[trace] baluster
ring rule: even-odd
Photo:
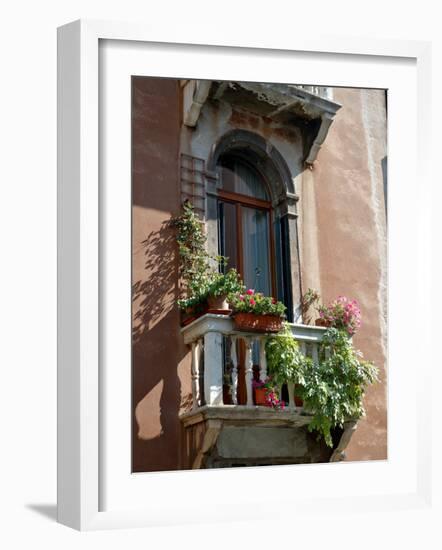
[[[253,338],[247,337],[243,340],[245,340],[246,349],[245,360],[245,373],[246,389],[247,397],[246,406],[253,406],[253,393],[252,389],[253,371]]]
[[[277,395],[278,399],[280,399],[281,401],[282,395],[283,384],[279,384],[276,389],[277,389]]]
[[[203,406],[205,404],[204,387],[204,373],[205,369],[204,364],[204,339],[203,337],[198,340],[199,346],[198,358],[199,358],[198,362],[199,370],[198,376],[197,385],[198,400],[199,406]]]
[[[222,387],[223,389],[223,347],[222,343],[223,337],[221,333],[215,332],[207,332],[204,337],[204,393],[206,405],[210,406],[223,405]]]
[[[191,347],[192,347],[191,354],[191,372],[192,394],[193,397],[192,408],[195,409],[199,406],[200,394],[200,371],[199,367],[200,349],[200,341],[193,341]]]
[[[231,391],[233,404],[237,406],[237,399],[238,377],[238,367],[237,350],[236,346],[237,336],[231,336],[231,351],[230,356],[231,354],[232,368],[232,382]]]
[[[313,364],[316,366],[318,363],[318,345],[315,341],[312,345],[312,356]]]
[[[304,341],[303,341],[301,342],[300,343],[300,350],[303,355],[306,356],[306,345]]]
[[[289,397],[289,408],[292,410],[294,410],[296,406],[295,407],[294,390],[294,383],[292,382],[287,382],[287,386]]]
[[[267,364],[265,348],[266,337],[264,336],[259,338],[259,344],[260,348],[259,355],[259,363],[260,363],[259,367],[260,369],[259,373],[259,377],[261,381],[265,382],[265,381],[267,377]]]

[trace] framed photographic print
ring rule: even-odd
[[[425,147],[418,149],[417,138],[424,139],[427,116],[428,45],[421,43],[296,38],[263,49],[259,44],[191,44],[176,37],[157,36],[136,25],[81,21],[59,28],[59,522],[81,529],[159,525],[302,514],[339,504],[344,511],[356,503],[364,510],[425,505],[431,483],[426,454],[416,452],[428,446],[429,434],[424,421],[429,405],[419,390],[429,366],[420,358],[431,338],[424,330],[414,335],[420,345],[404,347],[412,321],[420,318],[428,305],[424,282],[428,274],[428,227],[425,213],[431,193],[424,174],[416,181],[416,164],[425,165]],[[264,487],[278,487],[279,508],[268,507]],[[414,368],[418,362],[423,375],[417,381]]]

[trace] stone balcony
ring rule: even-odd
[[[283,410],[254,405],[252,380],[258,376],[263,381],[267,376],[267,366],[265,350],[265,340],[269,334],[242,332],[235,330],[233,320],[226,315],[206,314],[181,329],[185,343],[191,347],[192,361],[192,409],[180,416],[184,431],[183,468],[197,468],[285,464],[338,461],[342,459],[344,450],[355,428],[355,422],[348,422],[338,435],[335,446],[331,449],[307,430],[311,417],[302,407],[296,405],[293,384],[287,383],[288,405]],[[314,365],[318,358],[318,347],[326,329],[299,324],[290,324],[291,331],[304,353],[312,358]],[[223,392],[225,367],[227,359],[231,365],[229,381],[231,399],[229,404],[224,403]],[[239,392],[239,382],[242,375],[243,393]]]
[[[265,350],[265,340],[270,335],[263,333],[249,333],[235,330],[233,320],[227,315],[205,314],[182,329],[185,343],[191,346],[192,354],[192,384],[193,410],[203,405],[212,406],[218,406],[223,405],[223,380],[226,351],[229,352],[232,366],[231,381],[231,393],[233,405],[239,404],[238,395],[239,342],[243,342],[246,399],[244,404],[248,407],[254,407],[252,382],[254,369],[259,371],[259,377],[263,382],[267,376],[267,364]],[[318,360],[318,346],[326,329],[302,324],[291,324],[290,327],[294,338],[299,342],[302,352],[312,357],[314,364]],[[293,384],[288,383],[289,409],[296,409]],[[258,361],[253,360],[259,357]]]

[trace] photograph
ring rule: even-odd
[[[132,472],[143,472],[381,460],[387,460],[387,90],[276,83],[160,78],[133,75],[131,80],[132,232]]]
[[[441,549],[442,491],[439,389],[442,385],[438,356],[442,221],[438,161],[442,113],[435,105],[442,88],[442,37],[433,2],[400,6],[375,1],[355,11],[342,1],[307,3],[276,1],[262,9],[256,3],[158,2],[24,2],[7,4],[2,35],[6,81],[2,87],[3,175],[2,319],[3,413],[3,548],[94,549],[98,546],[194,550],[197,539],[213,550],[285,545],[342,550],[343,540],[357,541],[358,549]]]

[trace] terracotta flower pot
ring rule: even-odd
[[[317,318],[315,321],[315,325],[321,327],[330,327],[330,322],[322,318]]]
[[[185,311],[181,311],[181,326],[186,326],[201,316],[207,313],[207,304],[197,304],[199,305],[187,307]]]
[[[266,405],[266,388],[255,388],[254,391],[255,401],[255,405]]]
[[[278,316],[270,315],[258,315],[251,313],[245,313],[241,312],[234,315],[234,324],[236,330],[250,332],[279,332],[282,328],[283,318]]]
[[[218,310],[220,311],[229,310],[229,305],[227,301],[227,296],[225,295],[222,295],[218,296],[208,296],[207,301],[209,310]]]

